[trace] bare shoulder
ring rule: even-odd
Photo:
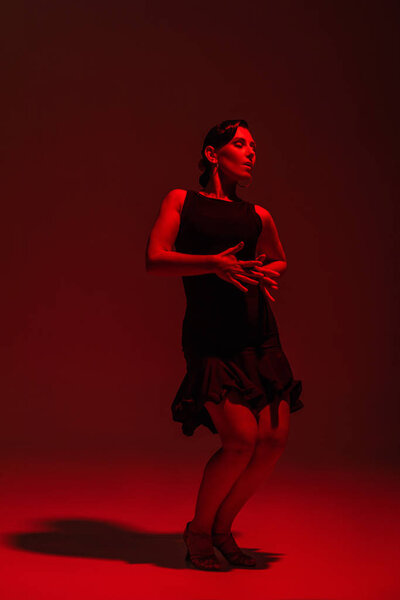
[[[262,221],[263,225],[272,219],[271,215],[268,210],[261,206],[254,203],[254,207],[256,212],[260,217]]]
[[[172,208],[181,213],[182,208],[187,194],[187,190],[179,188],[174,188],[167,193],[163,200],[163,205],[167,205],[170,208]]]

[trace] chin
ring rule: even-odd
[[[250,175],[250,177],[238,179],[237,183],[239,187],[245,188],[249,187],[252,183],[252,178]]]

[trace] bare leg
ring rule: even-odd
[[[198,494],[195,511],[195,515],[190,525],[190,530],[211,534],[216,512],[222,501],[227,495],[237,479],[249,462],[253,453],[257,437],[258,426],[255,417],[245,406],[232,403],[227,397],[221,405],[206,401],[205,405],[220,435],[223,445],[209,460],[206,465]]]
[[[256,446],[253,455],[246,468],[242,472],[228,494],[222,502],[217,511],[212,529],[213,532],[229,532],[235,518],[239,511],[260,485],[271,473],[285,446],[288,434],[289,420],[289,405],[283,400],[279,406],[279,422],[276,428],[271,427],[271,417],[271,406],[266,406],[259,414],[259,426]],[[272,410],[277,410],[276,404]]]

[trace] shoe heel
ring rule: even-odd
[[[211,551],[211,555],[207,555],[201,556],[196,555],[196,559],[192,559],[189,548],[189,538],[192,535],[188,528],[190,523],[189,521],[183,534],[183,538],[187,548],[187,552],[185,557],[185,561],[186,561],[193,567],[204,570],[209,571],[221,571],[222,567],[217,558]],[[206,568],[205,564],[201,564],[202,558],[207,559],[213,557],[216,562],[213,569],[211,566]]]

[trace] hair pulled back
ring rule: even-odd
[[[219,149],[233,139],[239,126],[249,129],[248,123],[242,119],[237,119],[235,120],[226,120],[216,125],[209,130],[204,140],[201,152],[201,158],[198,164],[200,170],[204,171],[199,177],[199,183],[204,188],[207,184],[211,175],[212,165],[205,156],[204,150],[209,145],[213,146],[215,149]]]

